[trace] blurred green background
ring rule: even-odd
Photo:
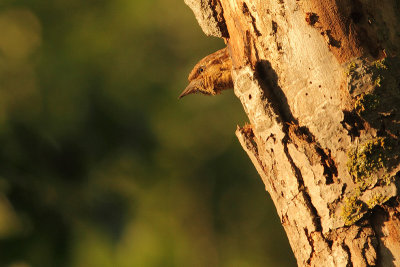
[[[204,36],[190,9],[180,0],[88,0],[20,1],[2,0],[0,6],[0,266],[83,266],[295,266],[295,262],[273,205],[257,173],[233,134],[237,124],[242,125],[247,121],[241,106],[231,90],[217,97],[188,96],[178,102],[177,97],[186,85],[188,74],[198,59],[224,46],[222,40]]]

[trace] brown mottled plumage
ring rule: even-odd
[[[215,95],[219,93],[223,90],[233,88],[232,76],[231,75],[232,66],[232,62],[226,47],[213,53],[200,60],[195,66],[189,75],[188,80],[189,80],[189,84],[181,94],[178,98],[181,98],[187,95],[195,93],[200,93],[208,95]]]

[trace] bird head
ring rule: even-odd
[[[207,95],[215,95],[219,93],[223,90],[228,89],[233,87],[232,78],[231,76],[232,64],[227,48],[224,48],[213,53],[205,57],[198,62],[188,76],[189,84],[184,90],[179,97],[180,98],[190,94],[199,93]]]

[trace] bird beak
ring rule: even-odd
[[[185,96],[191,94],[193,94],[199,91],[199,86],[201,86],[201,81],[199,80],[193,80],[195,81],[191,81],[189,84],[183,91],[179,96],[178,99],[180,99]]]

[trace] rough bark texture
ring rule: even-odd
[[[225,38],[233,64],[234,90],[249,118],[250,124],[237,129],[236,135],[258,171],[276,206],[299,266],[400,266],[400,205],[398,199],[399,178],[400,88],[400,64],[398,56],[400,40],[399,1],[393,0],[307,0],[206,0],[198,1],[184,0],[193,10],[205,33]]]

